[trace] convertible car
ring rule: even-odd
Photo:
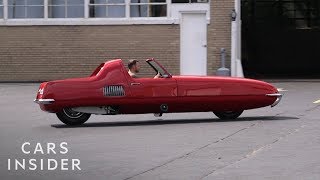
[[[64,123],[68,125],[80,125],[87,121],[92,114],[101,115],[132,114],[154,113],[156,116],[160,116],[164,113],[189,112],[212,112],[218,117],[222,119],[237,119],[245,110],[269,106],[273,107],[278,104],[282,96],[275,87],[265,82],[243,78],[222,77],[208,76],[173,76],[161,65],[154,59],[145,60],[155,72],[155,74],[160,74],[161,78],[132,78],[129,74],[121,59],[117,59],[101,63],[89,77],[43,82],[40,86],[34,101],[39,104],[42,110],[52,113],[56,113],[57,117]]]

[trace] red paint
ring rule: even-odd
[[[169,78],[161,78],[157,79],[149,78],[132,78],[128,75],[127,70],[120,59],[101,64],[93,73],[90,77],[61,80],[47,82],[40,84],[40,89],[43,89],[43,95],[37,94],[37,99],[53,99],[56,101],[52,104],[40,104],[41,110],[52,112],[58,112],[67,107],[94,106],[98,106],[115,105],[120,107],[120,113],[127,114],[152,113],[158,113],[160,110],[159,106],[166,103],[169,107],[169,112],[194,112],[217,111],[230,111],[252,109],[271,105],[276,99],[276,97],[268,97],[266,94],[278,93],[277,89],[268,83],[251,79],[223,77],[207,76],[200,77],[196,76],[169,76]],[[126,95],[122,97],[108,97],[103,95],[103,88],[109,85],[122,85]]]

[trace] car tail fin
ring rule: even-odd
[[[41,83],[37,93],[36,99],[41,99],[44,93],[46,85],[47,85],[47,82],[42,82],[44,83]]]

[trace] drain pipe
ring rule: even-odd
[[[231,27],[232,28],[231,31],[231,76],[236,77],[244,77],[243,72],[241,61],[241,4],[240,0],[235,0],[235,5],[234,3],[235,9],[232,10],[231,17],[232,22]]]

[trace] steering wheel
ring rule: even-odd
[[[162,77],[163,76],[161,72],[159,71],[157,71],[157,75],[158,74]]]
[[[163,78],[162,72],[161,74],[158,70],[157,73],[155,77],[159,74],[159,77],[157,78]]]

